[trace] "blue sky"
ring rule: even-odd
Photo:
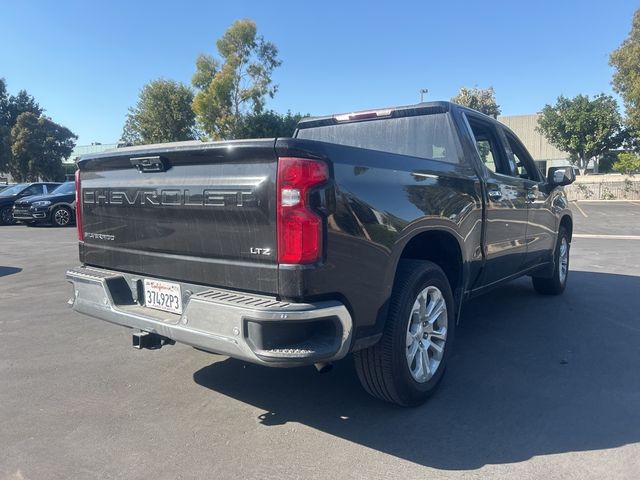
[[[611,93],[608,55],[629,33],[633,11],[640,6],[638,0],[525,2],[521,1],[445,2],[423,1],[354,2],[326,0],[310,2],[244,1],[223,2],[207,1],[46,1],[11,0],[3,3],[0,18],[0,76],[5,78],[12,93],[24,87],[42,104],[47,114],[79,135],[79,145],[95,141],[109,143],[119,139],[127,108],[135,103],[139,89],[148,81],[161,77],[190,82],[196,56],[202,52],[215,54],[215,41],[235,19],[251,18],[257,21],[259,32],[279,46],[282,65],[273,76],[280,92],[266,107],[320,115],[384,106],[418,102],[420,88],[429,88],[428,100],[449,99],[462,86],[494,87],[504,115],[538,112],[545,103],[552,103],[558,95]]]

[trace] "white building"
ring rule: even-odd
[[[554,166],[561,166],[570,165],[569,158],[569,153],[561,151],[549,143],[543,135],[536,130],[540,114],[499,116],[498,120],[512,130],[523,143],[542,171],[546,172],[547,168]]]

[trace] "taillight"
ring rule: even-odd
[[[314,187],[328,180],[328,172],[327,165],[323,162],[309,159],[290,157],[279,157],[278,162],[277,189],[277,217],[278,259],[279,263],[298,264],[313,263],[321,258],[322,250],[322,219],[309,208],[309,191]]]
[[[81,212],[82,208],[81,201],[81,191],[80,170],[78,169],[75,173],[75,193],[76,203],[75,207],[76,215],[76,222],[78,238],[79,241],[83,241],[82,213]]]

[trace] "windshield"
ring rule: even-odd
[[[11,196],[16,195],[22,191],[28,184],[18,184],[4,190],[0,192],[0,196]]]
[[[74,182],[65,182],[59,186],[54,190],[50,193],[57,194],[66,194],[73,193],[75,190],[75,186]]]

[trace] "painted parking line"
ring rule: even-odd
[[[572,237],[574,238],[597,239],[602,239],[623,240],[640,240],[640,235],[621,235],[599,234],[573,234]]]
[[[572,203],[593,204],[614,204],[635,203],[633,202],[638,203],[638,200],[625,199],[607,200],[588,200],[584,199],[586,200],[573,200]]]
[[[576,207],[585,218],[588,218],[588,216],[582,209],[578,204],[577,202],[573,204],[576,206]]]

